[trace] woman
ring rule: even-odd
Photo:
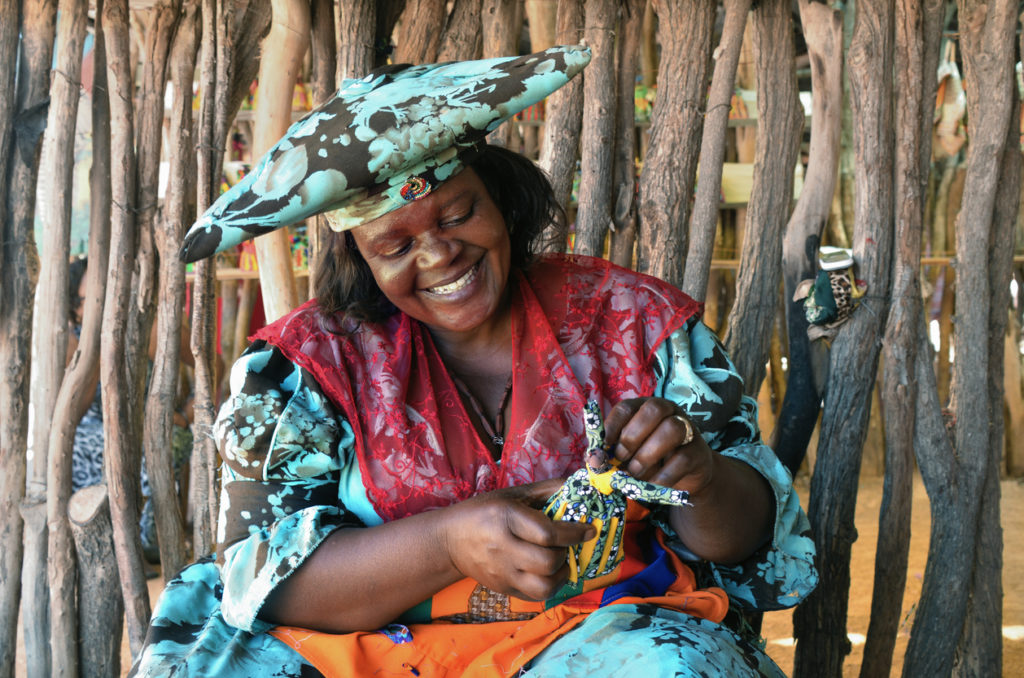
[[[280,675],[583,675],[635,675],[773,675],[779,670],[753,643],[721,623],[730,608],[767,609],[793,605],[814,586],[813,551],[789,476],[757,436],[753,405],[714,335],[698,322],[699,305],[665,283],[589,258],[532,256],[533,242],[560,212],[543,175],[526,158],[478,143],[494,122],[533,102],[520,97],[494,118],[423,148],[428,161],[399,163],[348,203],[320,195],[337,229],[317,279],[318,299],[263,330],[232,371],[232,395],[222,410],[216,430],[225,462],[217,563],[195,564],[169,585],[157,609],[136,673],[252,674],[271,666]],[[621,545],[623,561],[600,577],[570,581],[567,550],[597,537],[593,524],[552,520],[540,509],[584,459],[583,404],[591,399],[604,409],[607,452],[633,477],[689,493],[690,506],[628,506]],[[254,175],[264,176],[220,202],[192,230],[186,248],[204,254],[231,241],[239,203],[259,230],[267,230],[266,214],[253,218],[252,205],[271,200],[291,206],[289,195],[308,196],[316,169],[306,162],[305,182],[269,182],[301,138],[319,138],[300,122]],[[484,82],[530,82],[539,73],[571,74],[564,52],[485,63]],[[417,94],[414,104],[387,107],[396,120],[411,116],[424,102]],[[217,242],[195,242],[196,232]]]

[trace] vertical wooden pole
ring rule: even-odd
[[[777,292],[781,276],[782,236],[792,208],[793,181],[804,117],[798,94],[794,60],[795,50],[792,21],[788,2],[772,0],[760,3],[753,17],[759,131],[757,139],[753,181],[736,282],[736,299],[729,314],[725,343],[744,382],[747,395],[756,396],[764,376],[776,311]]]
[[[657,97],[652,117],[650,138],[640,178],[640,239],[638,253],[638,269],[660,278],[677,286],[682,285],[691,200],[700,150],[699,145],[703,127],[707,89],[707,63],[710,52],[717,2],[710,0],[660,0],[654,4],[659,16],[659,37],[662,47]],[[679,30],[679,26],[688,26],[686,31]]]
[[[291,123],[291,110],[292,94],[309,41],[310,21],[308,0],[274,0],[271,30],[264,43],[264,54],[274,54],[274,59],[262,60],[260,70],[260,93],[254,128],[253,157],[260,157],[286,132]],[[288,228],[282,228],[254,240],[259,265],[262,294],[267,321],[272,322],[296,307],[298,302],[291,262],[291,246]]]
[[[584,83],[583,129],[581,139],[581,169],[574,249],[576,253],[600,257],[604,255],[605,241],[611,220],[612,180],[616,102],[615,41],[614,37],[617,14],[616,3],[611,0],[587,0],[585,7],[585,38],[593,53]]]
[[[573,180],[576,172],[583,105],[583,80],[587,77],[585,71],[546,99],[545,125],[539,165],[547,174],[551,182],[555,196],[564,209],[568,212]],[[556,40],[559,44],[578,44],[583,35],[583,6],[581,0],[560,0],[557,7]],[[545,251],[564,252],[567,245],[568,225],[555,223],[546,228],[541,249]]]
[[[18,59],[18,80],[13,113],[20,122],[10,130],[10,153],[0,157],[6,166],[7,184],[4,219],[0,220],[0,245],[2,249],[0,318],[0,432],[0,579],[0,633],[4,634],[0,643],[0,676],[13,677],[19,604],[44,615],[48,612],[46,577],[22,578],[23,566],[40,573],[45,566],[38,553],[28,553],[23,542],[24,523],[20,508],[26,492],[29,400],[33,306],[39,261],[34,234],[35,202],[40,146],[46,123],[46,110],[55,34],[56,0],[22,1],[20,13],[4,14],[3,20],[13,20],[21,38]],[[48,656],[45,633],[48,624],[44,617],[40,623],[25,626],[25,649],[31,658]],[[6,65],[10,74],[16,69],[13,62]],[[35,513],[43,519],[41,507]]]
[[[854,256],[858,266],[858,276],[867,282],[868,296],[840,329],[832,348],[828,383],[808,512],[818,552],[819,586],[794,612],[796,644],[795,676],[839,677],[850,646],[846,628],[850,581],[850,553],[855,536],[854,513],[863,444],[866,437],[887,302],[889,288],[893,229],[892,69],[894,30],[891,0],[859,0],[857,8],[857,23],[848,59],[854,106],[855,142],[858,162]]]
[[[134,376],[126,373],[127,339],[134,266],[138,240],[135,205],[136,158],[134,150],[134,84],[131,67],[128,6],[126,0],[106,0],[103,18],[107,39],[109,96],[112,126],[112,167],[117,167],[112,183],[111,247],[101,341],[101,381],[102,385],[106,476],[111,502],[111,517],[126,614],[129,645],[134,655],[141,648],[150,614],[148,593],[143,572],[138,523],[139,508],[139,452],[129,400]]]
[[[701,143],[699,175],[690,226],[690,235],[682,288],[689,296],[701,301],[705,299],[720,205],[722,167],[724,162],[731,100],[734,92],[735,77],[751,0],[725,0],[725,18],[719,45],[714,52],[715,65],[708,100],[708,109],[704,125]]]
[[[615,153],[612,184],[614,196],[612,208],[612,219],[613,231],[609,248],[609,259],[626,268],[633,268],[637,226],[637,208],[636,199],[638,186],[636,160],[637,154],[635,112],[635,91],[637,67],[639,58],[645,0],[630,0],[623,4],[620,20],[620,37],[618,41],[618,56],[616,110]]]
[[[482,52],[481,0],[454,0],[442,36],[440,50],[437,58],[438,62],[472,60],[481,58]]]
[[[75,359],[65,380],[69,307],[68,282],[75,134],[81,87],[82,53],[85,40],[88,7],[86,0],[62,0],[58,6],[57,57],[56,70],[61,76],[51,81],[51,99],[40,170],[53,182],[48,191],[50,197],[43,210],[43,273],[37,293],[46,303],[37,304],[39,337],[52,337],[50,345],[38,347],[36,355],[42,381],[49,381],[53,389],[52,409],[48,412],[44,402],[34,402],[36,416],[43,420],[48,435],[34,437],[35,454],[46,464],[47,568],[35,576],[47,576],[50,590],[50,650],[53,675],[77,676],[78,636],[76,598],[76,566],[70,527],[67,521],[67,506],[71,493],[71,458],[76,422],[71,415],[73,402],[81,390],[93,386],[89,377],[91,365]],[[84,349],[97,350],[99,306],[93,304],[88,346],[79,345],[78,359]]]
[[[112,535],[108,498],[105,484],[98,484],[80,490],[73,495],[69,503],[69,519],[80,566],[78,619],[81,632],[81,647],[79,673],[90,678],[115,678],[121,675],[120,666],[121,642],[124,606],[121,598]]]
[[[516,11],[516,0],[483,0],[481,17],[482,29],[482,50],[484,58],[493,58],[518,55],[518,41],[521,25],[515,23]],[[513,126],[511,121],[506,121],[488,136],[488,143],[512,148]]]
[[[941,34],[939,4],[908,0],[896,2],[895,35],[895,194],[902,197],[895,204],[895,233],[892,272],[892,304],[886,324],[882,394],[885,416],[885,479],[879,521],[872,608],[861,672],[865,677],[890,674],[907,574],[913,482],[914,413],[919,385],[914,377],[918,349],[917,334],[923,318],[919,279],[931,146],[930,126],[922,125],[937,89],[935,66]]]
[[[795,474],[803,459],[820,412],[821,394],[816,385],[822,383],[824,375],[814,375],[815,365],[807,332],[808,326],[802,300],[794,302],[793,295],[800,281],[814,278],[817,272],[818,248],[833,205],[840,152],[842,89],[842,12],[824,4],[803,0],[799,4],[802,25],[810,56],[812,85],[811,137],[806,179],[783,238],[783,259],[784,305],[788,334],[788,383],[777,426],[772,433],[772,446],[791,472]]]
[[[399,19],[399,34],[396,40],[393,62],[415,64],[430,63],[436,61],[441,41],[441,34],[445,23],[446,7],[446,0],[407,0],[403,11]]]
[[[314,107],[318,107],[330,98],[336,92],[337,46],[335,34],[334,4],[332,0],[312,0],[310,9],[311,27],[311,52],[313,101]],[[307,264],[309,274],[307,278],[307,298],[315,296],[315,273],[322,254],[321,240],[328,227],[325,219],[321,214],[307,221],[308,253]]]
[[[162,218],[154,225],[155,243],[160,256],[159,297],[156,344],[147,400],[144,436],[147,470],[152,496],[163,577],[166,583],[188,563],[184,520],[179,506],[172,453],[173,423],[180,365],[183,314],[185,303],[185,269],[176,255],[187,224],[195,217],[189,207],[195,188],[195,160],[192,133],[192,93],[199,37],[197,0],[191,0],[183,9],[172,49],[168,72],[173,93],[169,138],[173,141],[168,149],[169,181]]]

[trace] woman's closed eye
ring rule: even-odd
[[[402,256],[410,251],[412,247],[412,239],[407,240],[380,248],[379,252],[380,256],[387,258],[397,258]]]

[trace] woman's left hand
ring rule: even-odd
[[[688,420],[677,405],[665,399],[649,397],[626,400],[614,405],[605,422],[606,445],[622,463],[620,467],[638,479],[689,492],[691,506],[671,507],[669,519],[678,536],[692,552],[707,560],[728,564],[739,563],[770,538],[774,514],[771,490],[765,478],[747,464],[712,451],[702,437],[695,424]]]
[[[605,421],[606,446],[621,463],[620,467],[635,478],[696,494],[711,482],[714,463],[713,453],[702,438],[696,425],[686,417],[677,405],[666,399],[650,397],[622,400],[612,408]]]

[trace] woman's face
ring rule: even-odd
[[[436,331],[460,333],[470,332],[498,319],[510,269],[510,241],[502,215],[475,172],[467,168],[426,197],[354,229],[352,235],[384,295],[400,310]]]

